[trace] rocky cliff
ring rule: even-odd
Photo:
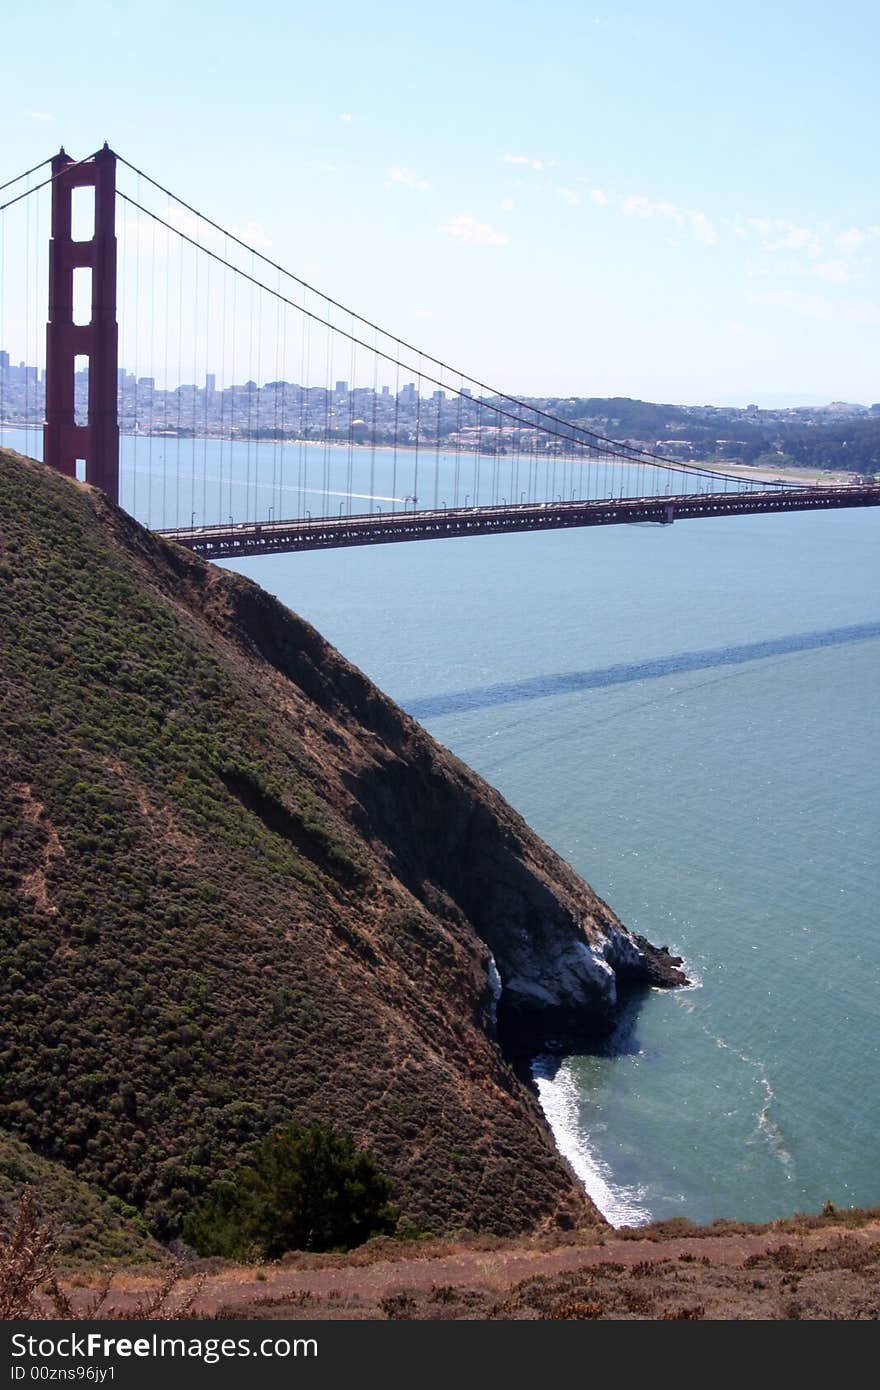
[[[0,902],[1,1124],[38,1153],[146,1214],[157,1235],[172,1235],[189,1205],[271,1125],[286,1119],[331,1121],[371,1146],[395,1182],[406,1226],[423,1230],[480,1229],[505,1232],[598,1218],[556,1150],[534,1095],[511,1062],[546,1044],[575,1047],[609,1030],[620,985],[679,983],[678,962],[627,931],[608,908],[490,787],[434,741],[300,619],[249,581],[207,565],[146,532],[96,493],[15,456],[0,454]]]

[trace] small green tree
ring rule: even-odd
[[[240,1169],[232,1180],[218,1185],[190,1214],[184,1224],[184,1237],[202,1254],[240,1258],[259,1254],[272,1259],[291,1249],[321,1251],[352,1248],[374,1235],[394,1232],[399,1212],[389,1204],[393,1184],[380,1172],[371,1153],[358,1150],[351,1135],[337,1133],[327,1125],[304,1129],[294,1125],[268,1134],[256,1149],[251,1166]]]

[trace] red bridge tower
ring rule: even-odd
[[[84,460],[86,481],[102,489],[115,503],[119,497],[119,435],[117,409],[118,333],[116,318],[116,277],[117,255],[115,224],[116,155],[106,146],[91,159],[76,164],[63,150],[52,160],[52,231],[50,244],[46,374],[46,416],[44,428],[44,462],[69,477],[77,477],[77,460]],[[94,187],[94,231],[90,241],[72,240],[72,196],[74,187]],[[73,272],[79,268],[91,269],[91,322],[77,325],[73,317]],[[89,357],[88,424],[76,425],[74,406],[75,357]]]

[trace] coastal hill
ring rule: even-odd
[[[35,1180],[50,1207],[53,1192],[130,1224],[121,1245],[174,1237],[192,1205],[279,1123],[333,1123],[370,1148],[393,1181],[403,1232],[474,1230],[503,1234],[601,1221],[554,1145],[523,1063],[549,1040],[574,1047],[610,1029],[620,987],[681,982],[676,960],[625,930],[611,911],[490,787],[434,741],[300,619],[248,580],[212,567],[150,534],[99,493],[16,455],[1,453],[0,484],[0,1177]]]

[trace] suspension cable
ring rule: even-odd
[[[254,248],[198,210],[123,157],[117,154],[118,161],[143,178],[159,191],[246,251],[299,285],[333,308],[405,349],[453,376],[459,374],[449,364],[421,350],[335,300]],[[741,484],[752,480],[711,470],[696,469],[649,450],[637,450],[582,426],[576,425],[540,407],[525,403],[530,414],[563,429],[546,431],[560,438],[588,438],[602,446],[603,451],[634,462],[644,460],[659,461],[666,469],[690,475],[728,478]],[[473,376],[465,376],[480,392],[522,409],[524,403],[517,398],[495,388]],[[443,381],[422,372],[424,379],[442,387]],[[349,333],[328,321],[328,326],[347,337]],[[388,362],[394,361],[390,354],[380,353]],[[508,418],[516,418],[508,412],[498,410]],[[213,254],[206,247],[200,246],[208,255]],[[264,285],[260,286],[272,293],[277,293]],[[359,345],[365,346],[361,339],[354,339]],[[233,269],[238,269],[229,262],[223,262]],[[142,208],[149,216],[158,216]],[[293,302],[280,296],[288,304]],[[170,224],[162,223],[176,231]]]
[[[46,179],[21,193],[0,206],[0,213],[18,202],[52,184],[58,179],[67,174],[74,169],[93,160],[100,151],[96,151],[90,155],[78,161],[72,161],[63,168]],[[8,187],[28,175],[21,175],[1,187]],[[34,166],[37,170],[50,161],[46,160],[40,165]]]
[[[531,413],[554,422],[563,428],[541,427],[544,432],[557,439],[571,443],[584,436],[593,441],[601,448],[602,452],[632,463],[649,461],[661,464],[666,470],[689,476],[708,478],[727,478],[740,484],[752,484],[752,480],[709,469],[701,469],[614,441],[527,405],[526,409]],[[399,368],[400,362],[388,352],[376,349],[348,331],[281,294],[272,287],[231,262],[124,193],[118,191],[116,196],[157,222],[180,239],[233,272],[252,286],[274,297],[328,330],[371,352],[377,352],[380,357]],[[412,369],[421,380],[442,388],[443,380],[424,371],[420,366]],[[521,417],[513,411],[494,405],[490,408],[498,415],[517,423]],[[523,403],[501,392],[496,397],[522,409]],[[482,397],[478,403],[481,418],[487,400]],[[428,360],[438,365],[437,359],[428,356]],[[328,306],[335,302],[324,296]],[[362,323],[368,322],[356,315],[352,315]],[[252,254],[266,260],[255,250]],[[231,240],[238,241],[233,235],[229,234]]]
[[[0,192],[11,186],[34,173],[40,169],[51,163],[51,156],[31,168],[0,185]]]

